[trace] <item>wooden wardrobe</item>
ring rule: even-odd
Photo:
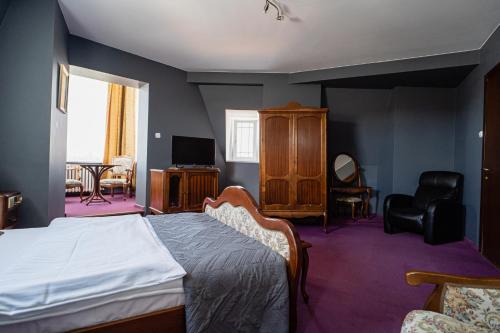
[[[323,227],[326,233],[327,219],[327,177],[326,134],[328,109],[305,107],[297,103],[289,103],[287,106],[260,110],[260,207],[265,215],[287,218],[297,218],[313,216],[323,217]]]

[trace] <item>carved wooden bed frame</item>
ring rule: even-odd
[[[226,188],[216,200],[209,198],[204,199],[203,208],[204,213],[207,209],[217,209],[227,202],[233,209],[244,208],[252,218],[264,231],[281,233],[286,239],[288,243],[288,250],[286,258],[289,289],[289,298],[290,310],[289,315],[290,321],[289,328],[290,332],[295,332],[297,321],[297,298],[302,259],[302,254],[299,235],[292,224],[286,220],[266,217],[260,211],[256,202],[248,191],[242,187],[238,186],[232,186]],[[169,308],[150,313],[92,326],[76,330],[74,332],[110,333],[137,332],[158,332],[181,333],[185,332],[185,311],[184,306],[176,306],[178,307]]]

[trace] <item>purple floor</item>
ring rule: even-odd
[[[477,276],[500,276],[500,272],[488,262],[466,241],[436,246],[426,245],[420,235],[405,233],[385,235],[380,217],[356,223],[352,222],[330,227],[328,234],[324,234],[318,225],[297,225],[301,238],[312,243],[314,248],[309,249],[310,259],[309,275],[307,281],[307,289],[310,297],[309,304],[305,305],[300,296],[298,309],[299,315],[298,332],[316,333],[323,332],[345,333],[350,332],[390,333],[400,332],[402,320],[408,311],[421,308],[426,298],[432,290],[431,286],[412,287],[405,284],[404,273],[410,270],[421,270]]]
[[[66,197],[65,204],[65,213],[67,217],[84,216],[90,216],[107,215],[131,213],[140,213],[144,211],[135,205],[135,197],[129,198],[124,202],[122,194],[117,194],[112,199],[110,195],[103,196],[107,199],[112,202],[111,204],[107,203],[93,203],[87,206],[83,203],[80,203],[80,198],[76,196]]]

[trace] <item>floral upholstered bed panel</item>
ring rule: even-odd
[[[409,313],[404,320],[401,333],[492,333],[498,331],[488,329],[480,328],[473,325],[462,322],[454,318],[436,312],[420,310],[416,310]]]
[[[443,294],[441,312],[446,315],[454,318],[462,322],[470,324],[477,328],[489,329],[500,333],[500,289],[496,288],[487,289],[483,287],[466,286],[460,285],[446,284]]]
[[[290,251],[288,241],[284,233],[263,228],[250,214],[244,207],[234,207],[230,204],[226,202],[216,208],[207,205],[204,212],[221,222],[235,229],[243,234],[256,240],[269,247],[276,252],[283,256],[286,260],[290,260]]]

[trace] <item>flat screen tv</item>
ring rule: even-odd
[[[211,166],[215,165],[215,139],[179,136],[172,136],[172,163],[176,165],[194,165]]]

